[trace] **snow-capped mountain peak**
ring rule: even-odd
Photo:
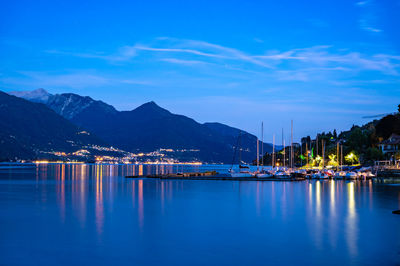
[[[30,91],[17,91],[11,92],[8,94],[12,95],[34,102],[43,103],[47,103],[52,94],[51,94],[42,88],[41,88]]]

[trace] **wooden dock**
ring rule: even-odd
[[[183,173],[154,175],[138,176],[126,176],[126,178],[154,178],[168,180],[212,180],[233,181],[302,181],[306,179],[301,177],[277,178],[274,177],[270,178],[244,177],[232,177],[228,174],[220,174],[214,171],[208,172],[199,172]]]

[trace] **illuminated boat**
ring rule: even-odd
[[[312,179],[329,179],[329,175],[324,172],[319,172],[312,174]]]
[[[274,176],[277,178],[290,178],[290,175],[287,171],[279,170],[275,172]]]
[[[363,179],[367,179],[375,177],[375,175],[371,172],[372,168],[370,167],[364,167],[360,169],[359,169],[357,173],[359,177]]]
[[[363,179],[367,179],[375,177],[375,175],[370,171],[364,171],[356,173],[359,175],[357,176]]]
[[[260,172],[256,173],[256,177],[259,178],[271,178],[275,176],[270,172],[269,171],[261,170]]]
[[[329,179],[330,176],[328,176],[330,175],[324,172],[323,171],[320,175],[320,179]]]
[[[346,172],[342,171],[338,172],[336,172],[334,176],[335,179],[344,179],[346,175]]]
[[[304,178],[307,176],[307,171],[303,169],[299,169],[301,170],[297,170],[291,173],[292,178],[293,177],[297,177]]]
[[[326,170],[325,169],[324,174],[328,176],[328,178],[333,178],[334,174],[334,171],[332,170]]]
[[[319,179],[320,173],[321,172],[315,172],[311,174],[311,179]]]
[[[246,171],[242,170],[244,171],[235,172],[234,170],[230,169],[229,171],[229,175],[232,177],[236,178],[249,177],[254,177],[254,173],[253,175],[250,171]]]
[[[347,178],[345,179],[353,179],[351,180],[356,179],[357,179],[358,176],[356,172],[347,172],[345,177]]]

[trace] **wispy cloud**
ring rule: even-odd
[[[315,47],[300,49],[295,49],[283,52],[276,52],[261,56],[255,56],[258,58],[268,60],[273,60],[281,62],[292,61],[297,61],[302,63],[301,69],[310,68],[311,66],[314,70],[333,71],[358,71],[370,70],[377,71],[389,75],[398,75],[398,71],[399,65],[397,61],[399,56],[377,54],[375,55],[368,55],[357,52],[348,52],[332,51],[334,47],[328,46],[315,46]]]
[[[152,74],[148,77],[167,86],[172,82],[174,87],[178,86],[175,81],[179,78],[181,86],[194,86],[192,84],[233,89],[242,88],[245,83],[253,88],[263,88],[263,84],[268,84],[274,86],[284,84],[310,84],[318,82],[340,87],[352,86],[353,80],[371,80],[362,73],[376,72],[373,80],[380,80],[390,78],[398,82],[400,67],[400,55],[379,53],[375,54],[367,54],[335,47],[331,45],[320,45],[303,48],[297,48],[284,51],[274,50],[268,50],[261,54],[253,54],[239,49],[203,41],[163,37],[155,39],[149,44],[135,44],[131,46],[123,46],[110,56],[103,53],[87,54],[64,54],[88,58],[99,58],[111,63],[118,62],[126,64],[129,69],[133,63],[144,61],[165,70],[164,74]],[[39,76],[31,76],[34,82],[42,87],[50,85],[73,87],[92,86],[101,86],[115,84],[125,84],[148,85],[146,81],[131,79],[128,74],[123,78],[113,78],[95,75],[90,73],[56,75],[43,73]],[[190,74],[180,69],[158,64],[159,61],[171,64],[191,67]],[[128,61],[134,57],[138,58],[133,62]],[[236,84],[233,88],[226,84]],[[364,78],[356,78],[362,75]]]
[[[143,50],[147,51],[160,52],[165,52],[180,53],[184,53],[202,56],[208,57],[221,58],[227,58],[222,55],[208,53],[192,49],[169,48],[160,48],[148,47],[141,45],[135,45],[137,46],[133,46],[132,49]]]
[[[258,59],[257,58],[242,51],[237,49],[223,46],[203,41],[191,40],[183,40],[183,44],[184,44],[205,49],[209,49],[214,50],[217,52],[215,53],[223,54],[229,59],[242,61],[245,62],[268,68],[272,68],[273,67],[269,64],[265,62]]]
[[[105,60],[111,62],[120,62],[127,61],[131,59],[136,56],[136,50],[134,47],[126,46],[122,46],[124,47],[120,47],[116,53],[107,55],[107,54],[96,52],[98,53],[87,53],[75,52],[71,52],[56,50],[47,50],[46,52],[50,54],[65,55],[73,56],[77,57],[86,58],[92,58]]]
[[[360,19],[359,22],[360,28],[366,31],[372,32],[374,33],[378,33],[382,32],[382,30],[377,28],[373,28],[375,27],[370,26],[370,22],[366,19]]]
[[[154,47],[142,45],[136,45],[131,47],[138,50],[143,50],[147,51],[167,53],[179,53],[212,58],[226,60],[237,61],[249,63],[259,66],[267,68],[271,68],[271,66],[265,62],[259,59],[240,50],[211,43],[203,41],[193,40],[182,40],[170,38],[163,38],[162,41],[168,41],[165,43],[160,43],[160,45],[168,45],[168,47]]]
[[[383,30],[378,28],[376,25],[377,17],[376,12],[376,8],[375,4],[373,0],[368,0],[364,1],[360,1],[355,4],[360,8],[360,14],[359,25],[361,29],[368,32],[377,34],[383,32]]]
[[[377,71],[387,75],[398,75],[398,64],[393,61],[397,60],[398,55],[370,55],[364,54],[354,51],[339,50],[330,45],[323,45],[306,48],[299,48],[286,51],[268,51],[264,54],[260,55],[247,53],[241,50],[203,41],[174,39],[165,37],[161,40],[158,40],[157,47],[142,45],[135,45],[131,47],[132,49],[149,51],[161,56],[160,60],[176,64],[199,65],[207,62],[222,65],[230,65],[236,68],[240,68],[238,64],[248,64],[274,71],[301,69],[305,68],[310,69],[326,71],[353,71],[358,72],[367,70],[372,71]],[[181,55],[181,57],[170,56],[172,55]],[[248,67],[241,68],[248,70]],[[190,57],[190,55],[194,56],[197,58]]]
[[[159,59],[162,61],[175,64],[186,65],[192,65],[190,66],[197,65],[206,65],[211,63],[203,61],[195,60],[185,60],[174,58],[161,58],[163,59]]]
[[[75,53],[52,50],[48,53],[82,57],[103,59],[112,63],[118,62],[122,63],[127,62],[135,57],[142,57],[146,56],[150,58],[154,57],[156,61],[162,61],[174,64],[189,65],[194,66],[198,65],[221,66],[225,68],[250,71],[255,71],[256,68],[249,68],[246,64],[255,66],[260,70],[265,69],[268,71],[288,71],[308,69],[309,73],[311,68],[316,71],[352,71],[356,72],[367,71],[375,71],[380,72],[386,75],[399,75],[399,55],[383,54],[365,54],[355,51],[349,51],[341,49],[337,49],[330,45],[322,45],[305,48],[298,48],[285,51],[267,51],[263,54],[253,54],[234,48],[203,41],[195,40],[179,39],[164,37],[162,38],[157,38],[151,45],[137,44],[130,46],[124,46],[118,49],[118,52],[109,55],[102,53]],[[297,80],[305,80],[304,75],[297,74]]]

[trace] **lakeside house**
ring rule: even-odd
[[[385,154],[393,155],[398,152],[400,152],[400,135],[398,135],[393,133],[389,138],[379,143],[379,147],[384,155]]]

